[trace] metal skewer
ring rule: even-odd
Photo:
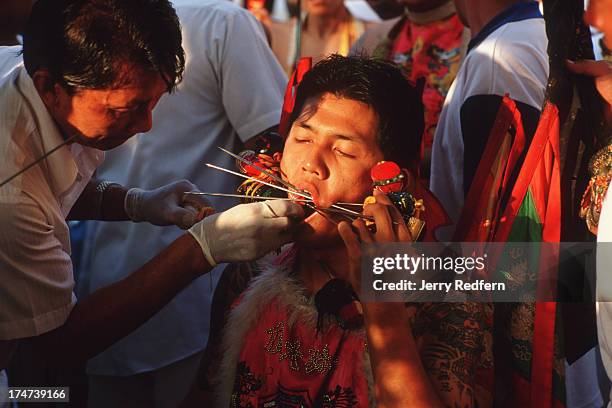
[[[189,192],[185,192],[184,195],[192,195],[215,196],[219,197],[240,198],[258,200],[273,200],[290,201],[304,203],[312,203],[313,201],[309,199],[295,199],[279,197],[268,197],[252,196],[235,194],[223,193],[212,193],[206,192],[193,191]],[[337,213],[343,216],[348,220],[352,222],[355,219],[341,211],[334,209],[333,210],[327,209],[326,210],[320,209],[322,211],[327,211]],[[363,216],[361,217],[367,218],[367,216]]]
[[[230,170],[208,163],[206,163],[206,166],[221,171],[225,172],[244,178],[248,180],[254,181],[280,190],[300,196],[307,199],[312,200],[312,197],[308,196],[305,194],[296,191],[290,190],[274,184],[252,177]]]
[[[255,181],[273,188],[300,196],[312,201],[312,197],[297,191],[290,190],[280,186],[249,176],[208,163],[206,163],[206,166],[220,171],[229,173],[251,181]],[[350,210],[335,204],[331,204],[334,208],[341,211],[343,215],[351,214],[353,216],[360,218],[365,218],[373,221],[373,218],[364,215],[358,212]],[[319,214],[323,215],[322,211],[314,206],[306,204],[309,208],[313,209]],[[326,213],[324,217],[337,225],[338,223],[332,220]],[[396,221],[391,221],[395,225],[399,225]],[[331,211],[331,209],[324,209],[327,211]]]
[[[221,147],[217,147],[221,150],[232,157],[252,167],[285,186],[286,187],[297,191],[301,191],[301,190],[281,178],[257,165],[253,162],[240,156],[233,153]]]
[[[288,182],[271,173],[250,161],[250,160],[243,158],[221,147],[217,147],[221,150],[232,157],[252,167],[284,185],[289,188],[293,190],[292,193],[302,192],[303,190],[299,189]],[[344,208],[332,203],[332,207],[345,211],[354,215],[358,215],[360,213]],[[311,199],[313,198],[308,196],[307,198]],[[353,202],[349,205],[355,205]]]
[[[304,205],[310,208],[314,211],[316,212],[326,219],[327,221],[332,223],[337,226],[340,224],[334,220],[327,214],[314,206],[310,204],[306,204]]]
[[[215,196],[220,197],[241,198],[259,200],[280,200],[284,201],[305,202],[312,202],[312,200],[306,199],[295,199],[280,197],[267,197],[253,196],[234,194],[220,193],[198,192],[192,191],[190,192],[185,192],[184,195],[194,195]]]
[[[329,208],[324,210],[326,211],[340,214],[346,217],[355,217],[350,220],[353,221],[357,218],[359,218],[370,221],[374,222],[374,218],[375,217],[362,214],[354,215],[349,215],[343,212],[336,209]],[[399,223],[395,221],[391,221],[393,225],[399,225]],[[402,217],[405,218],[405,216]]]

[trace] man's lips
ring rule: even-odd
[[[303,221],[307,222],[319,215],[313,208],[318,206],[319,198],[318,192],[316,188],[312,184],[305,182],[299,182],[292,185],[301,193],[312,198],[313,202],[309,202],[297,201],[304,207],[305,217]],[[294,193],[288,193],[288,197],[292,199],[299,200],[303,200],[308,198],[301,195]]]
[[[313,184],[306,182],[299,182],[292,185],[296,186],[295,187],[305,194],[311,197],[315,206],[320,206],[320,202],[318,190]],[[302,199],[305,198],[297,194],[289,193],[295,196],[290,198]]]

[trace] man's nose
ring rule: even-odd
[[[324,153],[319,148],[313,147],[310,151],[304,158],[302,165],[302,170],[313,175],[319,179],[325,179],[329,176],[329,172],[328,167],[325,161],[325,157]]]
[[[147,108],[138,112],[136,117],[134,119],[133,123],[131,127],[131,133],[144,133],[149,131],[152,127],[152,109]]]

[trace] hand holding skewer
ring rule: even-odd
[[[375,233],[369,229],[363,219],[356,219],[352,224],[342,221],[338,226],[338,231],[346,246],[349,258],[349,276],[343,278],[349,282],[358,294],[359,293],[361,277],[360,273],[361,269],[361,243],[414,242],[414,239],[410,230],[404,221],[402,215],[387,196],[378,190],[374,190],[375,201],[371,201],[364,206],[364,214],[373,217],[376,228]]]

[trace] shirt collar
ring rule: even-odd
[[[21,93],[28,103],[32,110],[32,114],[42,145],[42,155],[64,142],[61,132],[43,102],[25,68],[23,68],[19,74],[17,85]],[[49,174],[51,183],[51,187],[57,197],[59,196],[70,188],[76,179],[78,173],[78,169],[73,155],[68,145],[63,147],[49,155],[45,160]]]
[[[518,3],[511,6],[499,14],[483,27],[483,28],[470,42],[468,46],[468,52],[470,51],[478,45],[499,28],[506,24],[534,18],[543,18],[539,8],[539,4],[534,1]]]

